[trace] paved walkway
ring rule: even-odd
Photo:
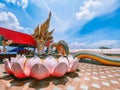
[[[44,79],[39,81],[31,78],[22,79],[18,79],[13,76],[9,76],[9,75],[5,73],[4,68],[4,64],[0,64],[0,90],[120,90],[120,67],[105,66],[92,64],[86,63],[79,62],[78,68],[75,73],[68,73],[62,77],[60,78],[52,77]]]

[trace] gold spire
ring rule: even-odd
[[[37,37],[39,34],[39,25],[35,28],[34,32],[35,33],[31,35],[35,38],[37,38]]]
[[[46,31],[48,31],[50,22],[51,16],[51,11],[50,11],[48,19],[43,23],[41,24],[40,29],[40,35],[41,35]]]
[[[39,46],[40,46],[44,47],[47,42],[49,39],[50,38],[52,37],[52,33],[54,32],[54,29],[51,31],[50,32],[48,31],[50,23],[52,13],[51,15],[51,11],[50,10],[49,15],[46,21],[39,26],[39,25],[35,28],[34,32],[35,33],[31,35],[35,38],[35,39],[37,43],[37,47],[39,51]]]
[[[51,30],[53,31],[48,32],[48,33],[50,37],[53,33],[55,29]]]

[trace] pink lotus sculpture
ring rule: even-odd
[[[46,78],[50,76],[54,76],[59,77],[63,76],[66,72],[74,72],[76,70],[78,61],[76,57],[75,59],[71,56],[70,55],[66,58],[62,56],[60,58],[56,59],[54,57],[50,56],[43,60],[36,56],[33,57],[28,59],[29,58],[25,58],[27,57],[23,55],[21,56],[19,55],[13,58],[13,56],[10,61],[6,58],[5,60],[4,58],[5,68],[6,72],[9,74],[13,74],[15,77],[20,78],[31,77],[35,78],[39,80]]]

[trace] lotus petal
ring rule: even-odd
[[[68,72],[69,71],[70,72],[74,72],[76,70],[78,63],[78,61],[76,57],[75,59],[70,55],[69,54],[68,59],[70,64]]]
[[[18,60],[15,61],[20,64],[21,68],[24,69],[25,64],[26,60],[26,56],[22,55],[19,59],[18,57]]]
[[[26,61],[25,66],[25,70],[24,68],[25,73],[29,76],[30,75],[30,71],[32,67],[36,64],[41,64],[41,59],[39,57],[35,56],[30,59]]]
[[[73,72],[77,69],[78,61],[77,61],[73,62],[73,63],[70,68],[69,71],[69,72]]]
[[[11,58],[11,68],[14,62],[20,64],[20,65],[23,71],[24,67],[24,66],[26,59],[27,58],[23,55],[21,56],[18,57],[18,56],[15,58]]]
[[[32,68],[30,72],[31,77],[35,78],[39,80],[46,78],[50,76],[49,72],[45,65],[41,64],[35,64]]]
[[[19,63],[13,62],[13,64],[11,68],[13,72],[14,76],[16,76],[18,78],[23,78],[27,77],[27,74],[26,76],[22,68],[21,69],[21,65]]]
[[[56,59],[51,56],[50,56],[46,58],[43,63],[47,68],[50,74],[52,75],[54,71],[54,70],[58,63],[57,63]]]
[[[55,68],[53,74],[51,75],[55,76],[60,77],[62,76],[67,72],[68,68],[66,64],[64,63],[59,63]]]
[[[3,60],[5,64],[5,69],[8,74],[13,74],[12,70],[11,69],[11,65],[8,59],[6,58]]]
[[[62,56],[58,59],[60,64],[61,63],[64,62],[69,68],[69,63],[67,59],[64,57]]]
[[[17,57],[11,57],[10,64],[11,62],[11,67],[14,61],[15,63],[20,57],[20,55],[15,56]]]
[[[4,59],[5,67],[5,69],[8,74],[12,74],[16,77],[19,78],[23,78],[28,77],[30,76],[39,80],[49,77],[50,75],[53,76],[59,77],[63,76],[66,72],[74,72],[76,70],[78,61],[75,57],[75,59],[71,56],[69,54],[68,58],[66,58],[62,56],[58,59],[53,58],[55,57],[50,56],[46,58],[42,63],[42,61],[39,57],[35,56],[29,59],[25,58],[27,57],[23,55],[22,56],[18,55],[16,57],[12,57],[10,63],[8,59]]]

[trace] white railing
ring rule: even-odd
[[[120,54],[120,49],[70,49],[70,53],[78,53],[76,52],[82,51],[95,52],[105,54]]]

